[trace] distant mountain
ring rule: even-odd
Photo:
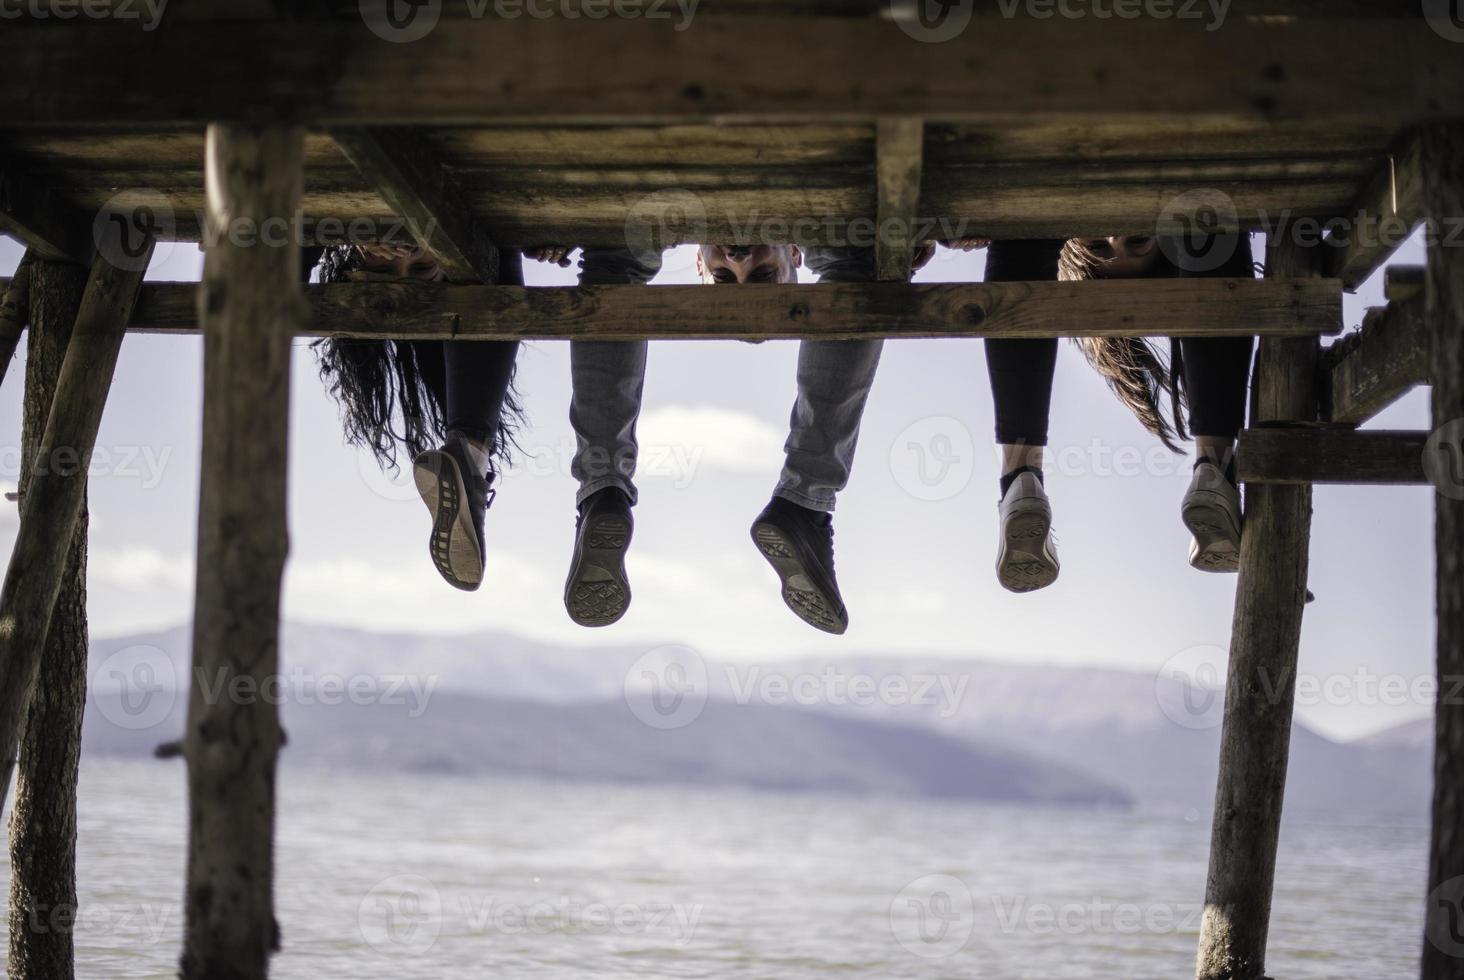
[[[291,623],[284,634],[285,717],[291,739],[290,758],[456,772],[533,773],[549,778],[744,785],[776,788],[1113,805],[1130,801],[1146,809],[1207,817],[1212,806],[1218,762],[1218,692],[1189,690],[1175,680],[1119,670],[999,664],[972,660],[875,656],[780,661],[758,665],[702,662],[689,652],[666,648],[672,661],[689,659],[707,703],[685,727],[662,730],[643,723],[631,707],[644,694],[626,680],[646,671],[645,645],[567,649],[498,633],[452,638],[377,634]],[[1430,744],[1404,735],[1339,744],[1297,724],[1288,775],[1287,814],[1333,820],[1425,820],[1431,786]],[[96,642],[92,651],[93,697],[83,747],[88,752],[144,753],[181,731],[182,696],[168,696],[186,673],[188,634],[180,630]],[[372,685],[382,694],[405,674],[394,704],[305,704],[313,687],[337,678]],[[166,718],[141,731],[126,726],[154,722],[167,700]]]

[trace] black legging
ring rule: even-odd
[[[985,344],[996,419],[997,444],[1046,446],[1058,344],[1056,339],[1034,340],[988,339]],[[1245,422],[1247,387],[1254,341],[1251,337],[1184,338],[1179,344],[1193,436],[1235,439]],[[988,250],[986,282],[1051,281],[1056,280],[1058,260],[1064,240],[993,241]],[[1246,278],[1253,276],[1253,259],[1248,236],[1241,236],[1234,254],[1224,266],[1205,275],[1217,277]]]
[[[458,431],[491,445],[495,439],[512,380],[519,346],[518,341],[412,341],[422,379],[443,409],[446,431]],[[523,285],[522,256],[519,252],[503,251],[500,255],[498,283],[508,285]],[[324,249],[318,246],[301,249],[301,280],[308,283],[312,271],[321,258]]]

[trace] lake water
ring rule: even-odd
[[[272,972],[277,978],[531,978],[648,977],[709,978],[989,978],[1171,980],[1192,976],[1209,838],[1205,822],[1076,810],[403,776],[286,769],[282,775],[277,900],[285,944]],[[1284,831],[1268,966],[1277,980],[1394,980],[1417,975],[1427,829],[1291,825]],[[182,763],[91,760],[83,766],[81,803],[78,974],[87,978],[171,977],[179,948],[186,798]]]

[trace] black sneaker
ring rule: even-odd
[[[492,474],[479,474],[465,439],[453,434],[440,449],[423,452],[413,460],[414,478],[418,491],[432,516],[432,529],[428,544],[431,557],[440,574],[452,586],[465,591],[475,591],[482,583],[484,572],[484,514],[491,500]]]
[[[565,607],[570,617],[576,624],[587,627],[601,627],[613,624],[624,615],[630,603],[631,593],[623,561],[633,533],[633,521],[629,496],[618,487],[606,487],[591,495],[580,507],[574,552],[564,594]]]
[[[780,577],[784,602],[800,618],[813,627],[832,634],[844,634],[848,625],[847,613],[839,592],[834,572],[832,520],[829,514],[800,506],[780,497],[774,497],[754,523],[751,530],[753,541]]]

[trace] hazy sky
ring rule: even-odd
[[[775,484],[794,387],[795,343],[669,342],[653,344],[642,424],[641,501],[629,567],[635,601],[619,625],[595,632],[571,624],[560,598],[574,531],[567,344],[531,343],[521,352],[519,380],[531,416],[522,441],[530,455],[505,479],[487,521],[489,576],[478,594],[457,593],[438,578],[427,555],[428,516],[408,481],[381,476],[370,457],[343,446],[336,407],[324,393],[308,341],[297,343],[293,370],[290,532],[285,608],[288,617],[372,629],[446,633],[495,629],[575,645],[682,642],[714,657],[754,658],[851,653],[953,653],[1032,663],[1111,665],[1151,672],[1194,648],[1227,647],[1235,579],[1190,570],[1178,508],[1189,474],[1189,460],[1167,457],[1066,342],[1059,361],[1048,478],[1063,571],[1055,587],[1025,597],[1007,594],[994,579],[997,467],[983,345],[976,341],[888,342],[865,420],[853,477],[835,515],[837,567],[852,625],[844,637],[827,637],[800,623],[780,602],[776,578],[749,541],[748,528]],[[190,616],[200,428],[201,341],[136,335],[125,343],[101,433],[91,489],[90,617],[96,637],[173,624]],[[1319,488],[1316,497],[1309,608],[1303,638],[1302,674],[1330,691],[1299,704],[1300,715],[1330,733],[1355,733],[1427,713],[1426,699],[1381,697],[1378,679],[1433,676],[1432,491],[1424,488]],[[0,390],[0,482],[12,490],[18,469],[22,365],[17,362]],[[942,252],[917,278],[923,281],[979,281],[985,255]],[[196,280],[202,260],[193,245],[160,247],[151,276],[157,280]],[[1417,391],[1374,423],[1382,428],[1427,428],[1428,394]],[[694,282],[689,247],[670,252],[660,282]],[[1348,327],[1383,299],[1379,280],[1345,304]],[[529,264],[530,285],[573,284],[574,271]],[[11,274],[21,250],[0,238],[0,273]],[[0,540],[13,543],[17,513],[0,510]],[[1414,240],[1396,260],[1422,263],[1422,245]]]

